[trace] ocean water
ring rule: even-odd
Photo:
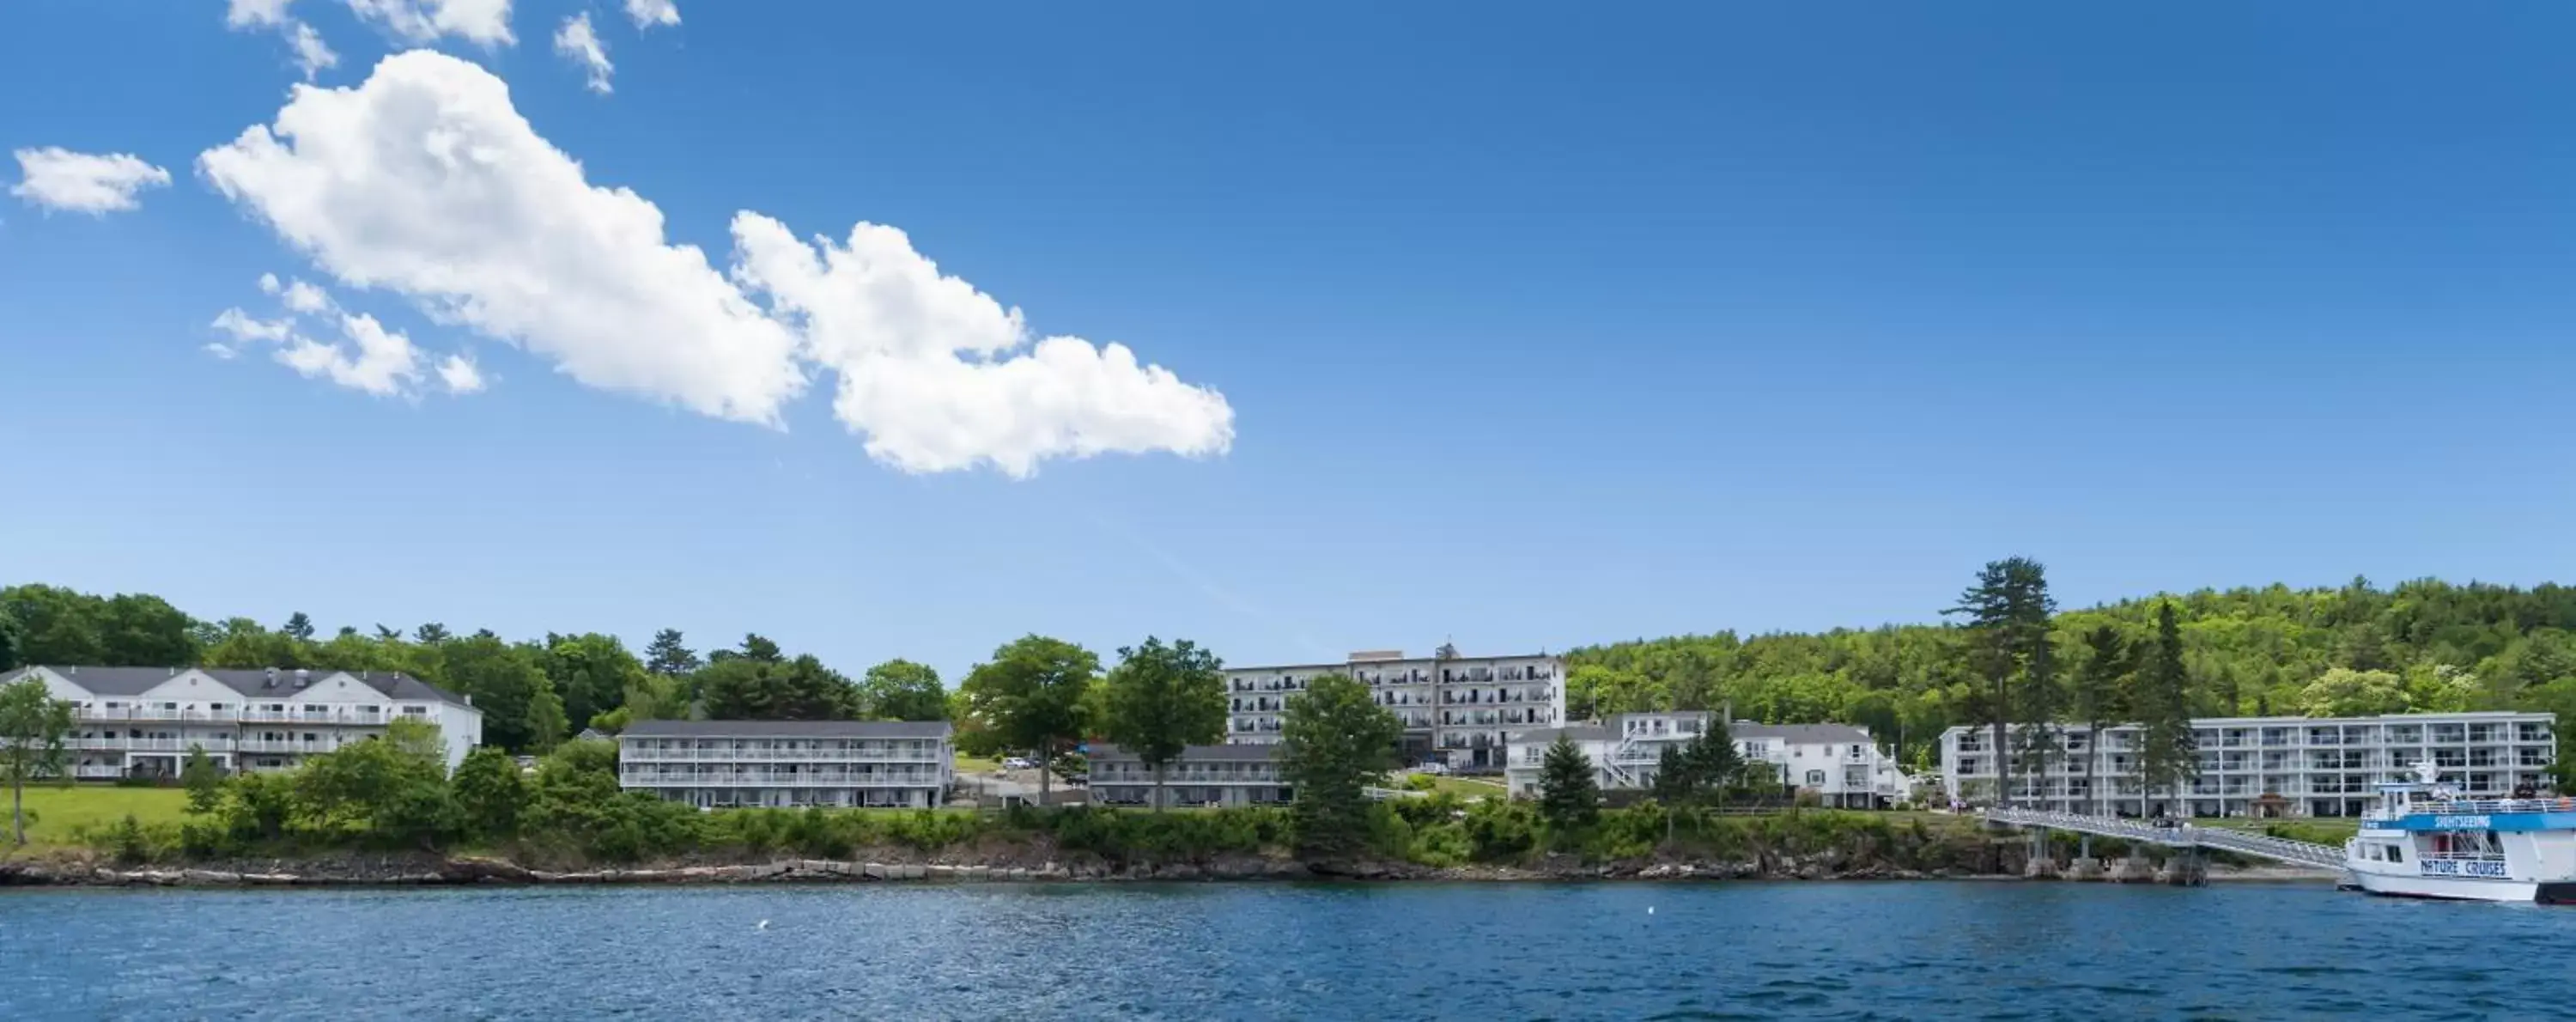
[[[2563,1018],[2576,1011],[2576,909],[2373,899],[2312,884],[2226,884],[2200,889],[1999,882],[1873,883],[1293,885],[1277,884],[214,891],[0,891],[0,1019],[353,1018],[1407,1019],[1988,1018]]]

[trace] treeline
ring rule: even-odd
[[[936,720],[948,716],[949,700],[934,669],[907,660],[888,660],[854,680],[809,655],[788,656],[775,642],[756,634],[700,657],[678,629],[662,629],[640,657],[611,634],[548,634],[540,641],[507,641],[487,629],[461,635],[434,621],[406,630],[378,623],[366,630],[346,625],[324,638],[307,615],[297,611],[274,629],[246,616],[211,622],[193,618],[157,596],[130,593],[104,597],[33,583],[0,589],[0,670],[22,664],[306,669],[405,673],[454,693],[470,696],[484,715],[484,741],[516,753],[541,752],[588,726],[614,732],[633,720],[683,718]]]
[[[2129,662],[2108,673],[2116,686],[2134,682],[2136,652],[2155,645],[2158,607],[2170,603],[2180,636],[2183,698],[2188,715],[2329,715],[2499,709],[2547,710],[2576,721],[2576,588],[2547,584],[2531,588],[2421,580],[2383,589],[2357,578],[2343,587],[2296,589],[2280,585],[2143,598],[2044,614],[2048,661],[2044,689],[2015,688],[2057,720],[2075,719],[2079,679],[2104,648],[2117,648]],[[1571,717],[1637,710],[1731,706],[1741,719],[1773,723],[1843,721],[1865,725],[1918,768],[1937,758],[1936,736],[1949,726],[1988,723],[1993,680],[1978,662],[1983,646],[1967,622],[1743,636],[1730,632],[1615,643],[1569,651],[1568,694]]]

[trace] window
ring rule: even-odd
[[[1820,787],[1825,783],[1826,775],[1823,770],[1809,770],[1806,776],[1808,786]]]
[[[2391,845],[2386,848],[2387,854],[2387,861],[2398,863],[2402,863],[2405,861],[2401,846],[2395,845]]]

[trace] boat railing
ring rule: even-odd
[[[2427,801],[2410,804],[2405,808],[2404,815],[2457,815],[2576,812],[2576,798],[2561,797],[2555,798]]]
[[[2420,859],[2428,861],[2497,862],[2505,862],[2505,856],[2500,853],[2462,852],[2430,852],[2418,854]]]

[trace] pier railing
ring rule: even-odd
[[[1999,808],[1983,810],[1981,816],[1989,822],[2027,828],[2058,829],[2175,847],[2200,847],[2218,849],[2303,866],[2328,869],[2343,869],[2346,862],[2341,848],[2215,827],[2186,824],[2159,826],[2134,820],[2045,811]]]

